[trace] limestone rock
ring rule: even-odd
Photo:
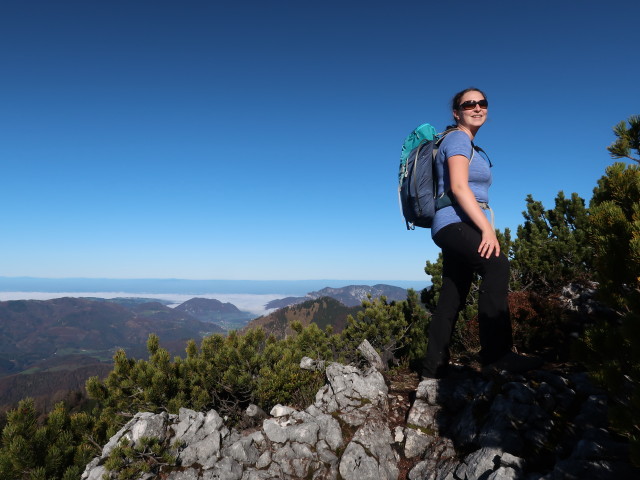
[[[177,464],[162,466],[158,472],[143,475],[137,479],[165,478],[169,480],[293,480],[302,479],[325,480],[395,480],[400,478],[401,459],[409,480],[557,480],[573,478],[612,480],[640,477],[628,461],[629,445],[607,430],[607,397],[582,374],[539,370],[522,376],[504,374],[488,377],[468,370],[443,380],[426,380],[418,384],[413,403],[406,416],[391,415],[387,383],[377,368],[359,369],[354,366],[331,363],[326,366],[327,384],[317,392],[314,403],[303,410],[277,404],[268,415],[257,406],[250,406],[244,414],[253,420],[252,428],[241,431],[231,428],[214,409],[204,413],[181,408],[178,415],[138,413],[105,445],[100,456],[87,465],[81,480],[99,480],[116,477],[116,472],[108,472],[103,465],[112,451],[122,440],[135,444],[143,437],[154,437],[176,454]],[[398,418],[406,418],[404,424],[398,425]],[[312,368],[321,368],[316,361]]]
[[[380,371],[384,371],[387,369],[382,359],[378,353],[366,339],[358,346],[358,350],[362,355],[368,362],[370,366]]]

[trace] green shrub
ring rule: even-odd
[[[78,478],[81,472],[92,457],[98,453],[99,449],[87,441],[91,433],[94,421],[91,416],[85,413],[69,414],[63,403],[57,403],[41,425],[37,420],[37,413],[32,399],[27,398],[21,401],[16,408],[7,413],[7,422],[2,432],[2,445],[0,449],[0,478],[22,478],[52,480]]]
[[[104,465],[107,470],[113,471],[117,480],[134,480],[138,478],[143,474],[150,473],[157,475],[162,465],[175,464],[176,458],[175,454],[170,447],[166,445],[157,438],[149,437],[141,437],[135,445],[131,442],[125,439],[120,442],[111,452]],[[105,474],[106,480],[113,477]]]
[[[576,348],[577,357],[587,365],[593,378],[607,389],[611,400],[609,407],[611,427],[629,438],[631,443],[632,461],[640,467],[640,347],[640,251],[640,165],[628,165],[618,162],[607,168],[606,173],[599,181],[590,204],[590,240],[593,245],[600,298],[617,311],[620,316],[616,319],[598,322],[586,332],[582,341]]]

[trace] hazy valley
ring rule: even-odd
[[[406,299],[406,290],[388,285],[363,286],[352,285],[340,288],[326,288],[309,293],[303,297],[289,297],[270,302],[264,306],[272,312],[259,317],[232,304],[214,299],[194,297],[176,306],[170,307],[171,301],[136,297],[124,297],[111,299],[66,297],[47,300],[13,300],[0,302],[0,410],[5,410],[26,396],[35,397],[41,406],[46,407],[67,396],[69,391],[81,391],[87,378],[94,375],[103,377],[111,370],[113,353],[118,349],[124,349],[129,357],[147,358],[146,342],[150,333],[158,335],[161,345],[173,355],[183,356],[186,343],[191,339],[199,343],[202,338],[209,335],[258,326],[280,338],[286,334],[289,322],[297,319],[304,325],[314,322],[321,328],[331,325],[337,333],[343,329],[348,315],[355,315],[363,299],[385,295],[390,301]]]

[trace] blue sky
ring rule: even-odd
[[[471,86],[481,87],[490,99],[489,119],[475,140],[492,158],[494,181],[490,194],[498,228],[517,229],[528,192],[550,208],[559,189],[589,199],[597,180],[612,161],[605,148],[614,140],[612,125],[640,112],[640,60],[637,37],[640,3],[630,0],[606,3],[588,0],[412,2],[284,1],[237,2],[122,0],[45,1],[5,0],[0,5],[0,159],[3,168],[0,195],[0,276],[291,280],[298,279],[428,280],[423,270],[426,261],[438,258],[428,230],[406,231],[397,203],[397,168],[402,139],[413,127],[427,121],[442,129],[450,121],[449,100],[456,91]]]

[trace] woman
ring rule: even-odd
[[[438,303],[430,324],[427,354],[423,363],[422,378],[440,378],[445,375],[449,360],[449,346],[454,326],[460,311],[464,304],[472,282],[474,272],[483,277],[479,292],[478,310],[481,350],[480,355],[482,364],[514,372],[532,369],[541,365],[541,359],[519,355],[512,352],[512,334],[507,300],[509,273],[509,261],[501,251],[494,228],[483,211],[481,203],[488,208],[488,189],[491,184],[490,162],[473,150],[473,140],[487,118],[488,102],[483,92],[475,88],[470,88],[457,93],[452,100],[452,109],[455,122],[454,130],[447,134],[441,142],[436,159],[436,170],[438,181],[438,196],[445,194],[451,199],[451,205],[438,209],[431,229],[433,241],[443,250],[443,280]]]

